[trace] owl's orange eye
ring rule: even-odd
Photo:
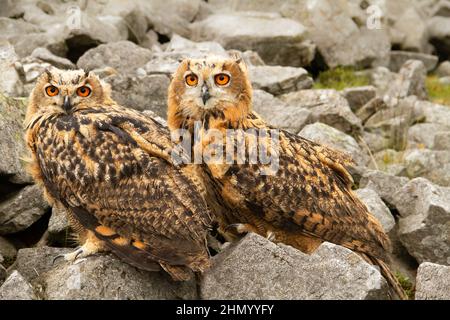
[[[52,85],[50,86],[48,86],[45,90],[48,96],[52,97],[57,95],[59,93],[59,89],[56,87]]]
[[[215,79],[215,83],[222,86],[228,84],[230,80],[230,76],[226,74],[222,73],[221,74],[217,74],[214,78]]]
[[[90,88],[86,86],[83,86],[77,89],[77,95],[81,97],[86,97],[90,95],[91,91],[91,89]]]
[[[193,74],[190,74],[185,77],[185,79],[186,83],[190,86],[194,86],[197,85],[198,81],[198,77],[197,76]]]

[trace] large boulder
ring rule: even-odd
[[[249,74],[252,84],[255,89],[262,89],[274,95],[277,95],[303,89],[308,89],[312,87],[313,81],[306,70],[302,68],[275,66],[254,66],[249,68]]]
[[[10,96],[21,96],[23,93],[23,86],[20,75],[18,69],[19,58],[16,54],[13,46],[6,41],[0,41],[0,93],[6,94]]]
[[[15,233],[24,230],[29,227],[47,212],[49,206],[43,197],[43,193],[40,187],[36,185],[29,185],[18,192],[10,195],[4,201],[0,203],[0,235]]]
[[[409,181],[409,179],[405,177],[400,177],[391,175],[381,171],[375,170],[366,170],[363,174],[360,180],[359,188],[369,188],[375,191],[387,205],[391,208],[395,208],[396,201],[393,195]]]
[[[355,191],[356,194],[361,201],[365,204],[369,211],[381,224],[383,228],[386,233],[390,232],[395,225],[395,220],[389,209],[377,193],[373,190],[369,188],[363,188]]]
[[[20,160],[27,156],[27,152],[23,135],[23,124],[26,108],[26,104],[25,100],[8,98],[0,93],[0,154],[2,155],[0,158],[0,176],[8,176],[10,181],[18,183],[30,183],[31,179],[25,169],[25,164],[23,160]]]
[[[37,300],[38,298],[34,291],[33,287],[30,284],[18,271],[14,271],[6,280],[0,287],[0,300]]]
[[[173,282],[168,275],[161,272],[147,272],[139,270],[121,261],[111,254],[100,254],[91,256],[85,259],[80,259],[74,263],[66,262],[62,259],[54,261],[55,257],[69,252],[74,249],[61,248],[42,247],[19,250],[16,262],[10,269],[16,270],[39,291],[43,299],[157,299],[193,299],[197,298],[195,282],[191,281],[185,282]]]
[[[301,22],[308,28],[308,36],[316,45],[326,64],[331,68],[341,65],[352,65],[369,66],[379,60],[386,60],[391,47],[387,30],[383,23],[383,19],[373,19],[373,12],[365,11],[372,1],[365,1],[365,5],[360,6],[360,1],[348,1],[318,0],[316,1],[292,1],[282,7],[282,14],[286,16]]]
[[[419,267],[417,271],[415,300],[450,300],[450,267],[432,263],[424,262]]]
[[[265,119],[268,123],[276,128],[283,129],[296,134],[307,124],[311,122],[311,111],[303,107],[289,105],[263,90],[253,90],[253,99],[252,103],[253,109]]]
[[[423,62],[419,60],[409,60],[403,64],[396,79],[390,88],[386,93],[389,97],[395,100],[405,98],[409,96],[415,95],[418,99],[425,100],[428,98],[428,95],[425,83],[426,74],[426,70],[425,66]]]
[[[196,41],[215,41],[221,44],[225,49],[236,49],[241,51],[250,50],[256,51],[267,64],[272,65],[279,65],[299,67],[308,65],[314,59],[315,47],[311,42],[306,40],[306,30],[301,23],[281,17],[275,14],[267,14],[251,12],[239,12],[231,14],[214,14],[201,21],[196,22],[191,26],[192,32],[192,39]]]
[[[118,103],[141,111],[146,110],[152,110],[160,116],[166,117],[166,108],[167,91],[170,81],[168,75],[156,71],[153,73],[146,71],[146,65],[154,56],[152,51],[140,47],[129,41],[123,41],[114,43],[101,45],[88,51],[81,57],[77,63],[78,67],[88,70],[97,70],[101,73],[106,72],[104,80],[112,85],[112,96]]]
[[[444,140],[445,134],[450,131],[450,127],[444,125],[432,123],[419,123],[410,127],[408,130],[407,142],[408,142],[407,148],[410,149],[416,148],[421,149],[425,148],[428,149],[445,150],[445,144]]]
[[[214,258],[212,268],[204,273],[200,285],[200,294],[202,299],[326,299],[388,299],[388,286],[377,268],[368,264],[355,253],[343,247],[325,242],[311,255],[305,254],[291,247],[282,244],[278,245],[256,234],[250,233],[237,243],[232,244]]]
[[[428,73],[429,72],[435,69],[437,65],[438,61],[438,57],[436,56],[423,53],[404,51],[391,51],[389,57],[390,55],[389,64],[389,69],[394,72],[399,72],[406,61],[411,60],[418,60],[422,61]]]
[[[315,123],[307,125],[300,131],[299,135],[303,137],[313,141],[317,143],[326,145],[333,149],[341,151],[351,156],[357,165],[361,165],[363,166],[369,161],[369,157],[360,147],[354,138],[336,129],[325,124],[319,122],[315,122]]]
[[[328,89],[323,90],[302,90],[281,95],[279,98],[283,101],[289,104],[307,109],[311,111],[312,121],[322,122],[337,129],[346,133],[352,134],[360,132],[362,127],[361,121],[351,110],[346,99],[336,90]]]
[[[450,188],[440,187],[423,178],[415,178],[405,185],[393,195],[393,201],[400,215],[398,232],[400,240],[410,254],[420,262],[427,261],[446,265],[450,265]]]
[[[347,100],[352,111],[355,112],[357,111],[371,100],[376,97],[376,88],[372,86],[362,86],[358,87],[352,87],[344,89],[342,93]]]
[[[450,150],[440,150],[418,149],[410,149],[405,152],[404,157],[404,163],[409,177],[424,177],[437,184],[444,186],[450,186]]]

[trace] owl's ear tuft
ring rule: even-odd
[[[236,50],[232,50],[229,54],[232,60],[238,65],[241,70],[241,71],[246,72],[247,70],[247,66],[243,58],[242,57],[240,52]]]

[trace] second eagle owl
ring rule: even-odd
[[[49,70],[40,77],[31,95],[26,118],[26,140],[32,155],[31,172],[36,182],[43,186],[47,198],[52,205],[61,206],[66,210],[73,225],[80,236],[81,248],[65,256],[68,261],[108,249],[127,262],[140,268],[150,270],[165,269],[175,280],[185,280],[191,277],[192,271],[202,271],[209,266],[209,255],[206,245],[206,237],[211,221],[208,209],[199,190],[200,184],[192,182],[189,176],[170,164],[169,152],[172,146],[168,130],[152,119],[144,116],[136,111],[124,108],[110,98],[109,88],[93,73],[88,74],[81,70],[64,71],[54,68]]]
[[[279,170],[273,175],[261,174],[267,166],[257,163],[233,164],[227,163],[204,163],[200,165],[207,176],[211,176],[228,213],[219,217],[222,232],[227,236],[230,224],[239,233],[252,231],[264,236],[270,235],[275,241],[286,243],[306,252],[312,252],[324,240],[344,246],[361,254],[368,260],[380,266],[383,273],[394,287],[400,296],[404,297],[403,293],[386,264],[390,242],[379,223],[351,190],[352,179],[345,167],[351,163],[351,159],[344,155],[296,135],[281,130],[279,134],[279,149],[272,151],[279,156]],[[245,64],[239,59],[208,58],[183,61],[174,75],[168,92],[168,123],[171,130],[184,129],[193,134],[197,127],[204,133],[209,129],[215,129],[225,135],[228,129],[257,129],[266,130],[271,128],[252,110],[252,89]],[[200,136],[201,145],[207,146],[215,141],[206,134]],[[245,141],[250,141],[254,134],[245,132]]]

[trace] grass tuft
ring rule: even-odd
[[[429,75],[426,79],[426,87],[428,92],[429,98],[430,101],[434,103],[446,105],[450,106],[450,85],[443,84],[439,82],[439,78],[435,75]]]
[[[354,67],[337,67],[320,73],[314,84],[314,89],[334,89],[339,91],[349,87],[365,86],[370,85],[370,81],[368,76],[360,75],[356,75]]]
[[[401,286],[410,300],[414,300],[414,291],[415,293],[414,287],[412,283],[408,277],[397,271],[395,274],[396,279],[398,280]]]

